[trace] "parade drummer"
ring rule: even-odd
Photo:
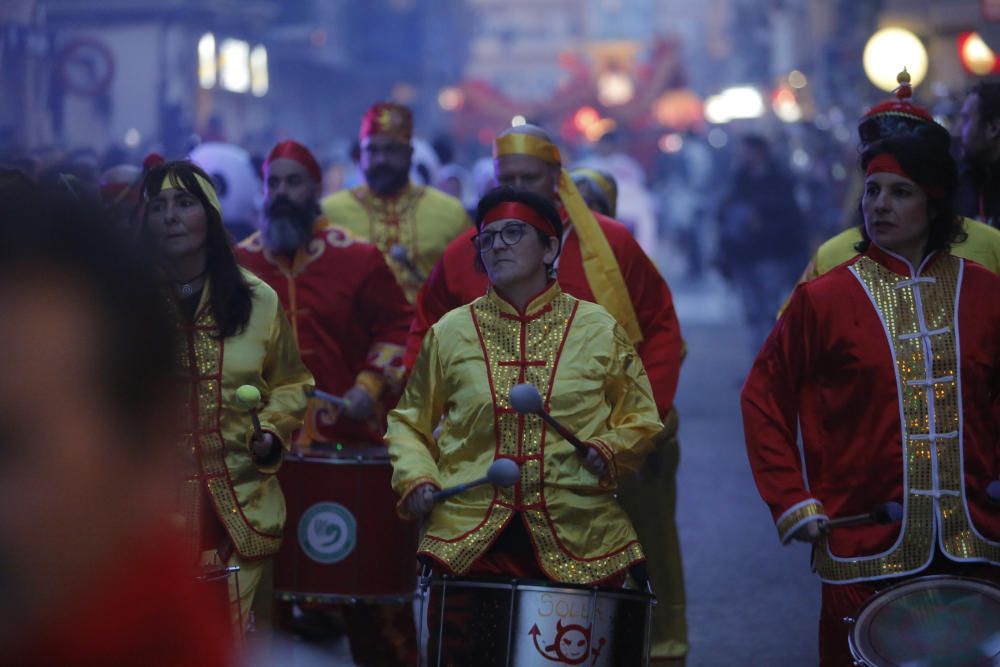
[[[322,172],[310,149],[295,141],[286,140],[274,145],[264,164],[264,210],[260,229],[240,244],[235,254],[242,265],[255,273],[278,293],[292,326],[303,359],[316,379],[319,390],[347,399],[348,406],[343,410],[318,399],[310,400],[301,440],[306,443],[378,443],[384,434],[384,415],[398,397],[403,372],[402,358],[412,310],[377,247],[354,238],[347,230],[331,223],[319,210]]]
[[[260,229],[237,248],[237,259],[275,289],[290,320],[303,360],[316,379],[317,389],[346,399],[347,405],[342,409],[316,397],[310,400],[299,442],[303,445],[343,444],[347,446],[379,444],[384,434],[385,415],[398,398],[403,374],[402,358],[412,310],[377,246],[357,239],[345,229],[332,223],[320,212],[321,170],[309,148],[287,139],[275,145],[264,163],[264,212]],[[416,631],[411,610],[405,606],[358,603],[342,607],[353,656],[358,664],[409,665],[416,654]]]
[[[880,589],[916,573],[961,573],[1000,581],[1000,515],[988,505],[987,486],[998,477],[995,416],[1000,392],[1000,308],[996,299],[1000,278],[980,265],[951,254],[948,247],[962,236],[962,222],[951,206],[956,186],[956,171],[946,143],[919,131],[875,142],[862,155],[865,184],[861,205],[864,218],[859,256],[798,287],[784,313],[757,356],[742,393],[743,418],[750,464],[760,493],[770,508],[782,543],[795,539],[814,542],[813,563],[823,583],[819,646],[822,666],[852,665],[844,617],[851,616]],[[889,502],[902,505],[902,524],[872,524],[823,530],[827,518],[867,514],[876,505]]]
[[[436,189],[413,184],[410,179],[413,150],[413,115],[408,107],[395,103],[381,102],[371,106],[363,117],[359,133],[361,169],[365,184],[329,195],[321,201],[324,215],[332,222],[349,230],[355,237],[371,242],[380,249],[411,304],[424,280],[451,241],[467,230],[469,220],[461,201]]]
[[[239,567],[238,591],[233,577],[231,595],[243,617],[238,621],[244,626],[268,559],[276,553],[281,542],[285,519],[284,497],[276,475],[293,432],[300,427],[307,402],[303,390],[312,386],[312,378],[301,359],[289,324],[275,291],[236,263],[223,223],[218,196],[208,175],[188,160],[163,163],[147,172],[142,188],[145,204],[140,234],[155,250],[172,304],[179,340],[178,371],[184,399],[183,458],[185,466],[181,505],[189,540],[205,562]],[[247,410],[237,401],[237,390],[246,384],[255,387],[263,399],[258,411],[261,430],[255,429]]]
[[[399,512],[405,518],[426,518],[426,530],[418,552],[442,571],[458,575],[503,575],[579,584],[623,585],[630,568],[645,559],[631,524],[613,496],[619,477],[637,469],[652,446],[649,440],[662,429],[644,367],[625,331],[603,307],[564,294],[550,273],[559,251],[563,225],[553,204],[540,195],[503,188],[488,193],[479,204],[474,244],[490,285],[485,295],[448,313],[427,333],[399,406],[390,414],[386,439],[394,468],[393,487],[400,494]],[[507,396],[512,387],[522,382],[536,385],[552,415],[587,444],[585,455],[547,428],[539,416],[515,413]],[[432,491],[478,478],[496,458],[509,458],[521,465],[521,480],[510,489],[480,486],[435,506]]]
[[[501,131],[494,144],[494,166],[497,183],[534,193],[550,201],[558,209],[563,226],[561,252],[554,262],[560,287],[569,296],[600,304],[617,320],[635,346],[646,370],[664,429],[655,439],[656,449],[647,459],[640,473],[622,480],[618,496],[640,538],[649,562],[649,574],[659,599],[653,613],[652,657],[672,659],[687,654],[684,582],[680,546],[675,520],[676,494],[676,472],[679,463],[678,418],[674,404],[683,352],[681,330],[667,282],[623,224],[590,209],[562,164],[561,152],[542,128],[527,124]],[[407,365],[412,364],[426,330],[449,311],[479,298],[488,288],[487,276],[476,270],[477,254],[469,239],[476,230],[471,229],[450,244],[417,297],[414,320],[407,343]],[[617,201],[611,182],[604,178],[605,197]]]

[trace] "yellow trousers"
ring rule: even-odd
[[[688,650],[685,610],[685,592],[681,552],[675,519],[676,499],[676,473],[679,462],[678,422],[675,411],[671,411],[665,420],[666,427],[657,440],[657,446],[638,474],[619,482],[618,499],[633,524],[647,559],[647,568],[658,603],[653,609],[651,658],[675,658],[685,656]]]
[[[271,559],[267,558],[259,560],[244,560],[235,551],[224,565],[228,567],[239,567],[238,571],[230,575],[227,580],[230,615],[234,630],[237,637],[242,637],[248,626],[250,612],[253,607],[255,594],[260,586]],[[216,565],[221,566],[217,552],[213,551],[205,551],[202,556],[202,565]]]

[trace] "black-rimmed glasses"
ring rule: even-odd
[[[471,241],[476,249],[482,253],[493,249],[497,235],[499,236],[507,246],[514,246],[521,241],[525,234],[527,225],[523,223],[513,222],[502,227],[500,231],[484,231],[472,237]]]

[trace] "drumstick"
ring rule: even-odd
[[[534,385],[526,383],[516,385],[510,390],[509,397],[511,404],[517,412],[524,414],[534,414],[539,416],[561,436],[576,448],[579,453],[584,455],[589,447],[582,442],[570,431],[563,426],[544,409],[544,405],[540,394]]]
[[[254,438],[259,441],[263,440],[262,430],[257,411],[257,409],[261,401],[261,395],[259,390],[253,385],[242,385],[235,391],[235,402],[240,409],[247,410],[250,414],[254,430]]]
[[[306,396],[311,398],[314,397],[332,404],[340,408],[345,409],[349,408],[351,404],[350,400],[313,388],[305,388],[304,392]]]
[[[517,463],[507,458],[502,458],[494,461],[490,466],[485,476],[471,482],[462,484],[432,493],[434,501],[439,502],[477,486],[488,483],[492,483],[499,487],[507,488],[515,484],[520,476],[520,469]]]
[[[869,513],[832,519],[822,522],[820,528],[821,532],[828,532],[834,529],[852,526],[870,524],[880,524],[885,525],[899,522],[902,518],[902,504],[891,501],[875,505]]]
[[[408,270],[413,278],[419,283],[423,283],[425,279],[423,275],[412,262],[409,256],[407,249],[401,244],[394,244],[390,250],[390,256],[396,261],[402,265]]]

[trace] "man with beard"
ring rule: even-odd
[[[237,259],[277,291],[291,323],[305,363],[314,376],[318,390],[346,398],[350,406],[339,416],[329,404],[318,400],[311,401],[299,441],[381,443],[385,411],[395,404],[402,374],[402,353],[412,311],[377,248],[352,236],[320,215],[318,203],[322,173],[310,150],[295,141],[282,141],[273,148],[264,164],[265,208],[260,229],[237,247]]]
[[[237,247],[237,259],[277,291],[293,328],[303,360],[313,374],[318,389],[345,398],[349,406],[340,414],[328,403],[315,399],[310,400],[299,443],[305,445],[312,443],[380,444],[385,430],[385,415],[398,399],[403,368],[402,357],[412,310],[377,247],[355,239],[347,230],[332,224],[320,214],[318,201],[323,173],[311,152],[303,145],[290,140],[277,143],[263,164],[265,203],[260,229]],[[407,606],[357,604],[343,607],[353,656],[357,664],[412,665],[416,652],[416,634],[411,611]],[[412,558],[413,554],[399,554],[403,558]]]
[[[562,250],[555,267],[561,289],[571,296],[603,305],[624,328],[646,368],[664,430],[653,439],[657,445],[637,477],[622,480],[619,498],[635,527],[649,564],[649,573],[660,602],[654,609],[652,656],[655,660],[683,657],[687,652],[684,585],[678,537],[674,517],[676,493],[675,474],[679,459],[678,422],[673,403],[679,377],[683,343],[670,291],[661,275],[623,224],[590,210],[563,166],[559,151],[542,128],[528,124],[504,130],[494,142],[494,167],[498,184],[539,194],[557,205],[564,225]],[[471,302],[486,292],[488,276],[475,268],[476,252],[471,240],[476,230],[471,227],[448,246],[418,295],[414,322],[407,345],[407,366],[413,364],[428,329],[448,311]]]
[[[981,221],[995,227],[1000,227],[1000,82],[984,82],[975,85],[966,99],[961,111],[960,138],[962,149],[962,162],[959,178],[959,189],[956,199],[956,208],[961,215]]]
[[[413,123],[411,111],[406,106],[390,103],[379,103],[372,106],[362,119],[360,134],[360,164],[366,184],[330,195],[323,200],[322,207],[327,219],[349,230],[354,236],[371,242],[381,250],[411,304],[425,278],[450,242],[470,227],[468,217],[460,201],[435,189],[412,184],[409,179],[413,150],[412,142]]]

